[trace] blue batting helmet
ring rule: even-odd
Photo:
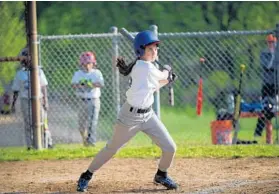
[[[142,56],[144,53],[145,47],[148,45],[155,43],[159,43],[160,41],[154,32],[150,31],[151,30],[147,30],[145,31],[139,32],[136,36],[134,40],[134,49],[137,56]]]
[[[28,47],[23,48],[20,52],[19,55],[19,56],[23,56],[27,57],[29,53],[29,51]]]

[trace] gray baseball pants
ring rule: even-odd
[[[32,147],[33,143],[33,133],[31,113],[31,101],[27,98],[20,98],[21,109],[23,116],[24,124],[25,138],[27,146],[28,147]],[[44,131],[45,137],[44,147],[48,149],[48,145],[52,145],[52,139],[50,131],[49,131],[47,127],[46,129],[44,125],[47,125],[47,113],[42,106],[42,102],[40,107],[41,111],[41,119],[42,131]]]
[[[168,131],[162,122],[158,118],[152,109],[146,113],[137,113],[137,109],[134,107],[131,113],[131,106],[126,102],[122,107],[118,115],[117,121],[113,129],[114,131],[111,140],[109,140],[107,144],[96,156],[90,165],[88,169],[92,173],[99,169],[100,167],[113,157],[113,155],[133,137],[140,131],[141,131],[148,135],[152,139],[154,143],[162,149],[162,155],[158,167],[162,171],[167,171],[171,164],[176,150],[176,145],[173,140]]]
[[[97,139],[97,131],[96,133],[97,128],[98,120],[100,109],[100,98],[92,98],[88,99],[81,99],[81,102],[79,102],[79,110],[78,114],[79,120],[79,130],[82,136],[83,140],[84,141],[86,140],[84,139],[88,136],[87,142],[90,143],[96,143]]]

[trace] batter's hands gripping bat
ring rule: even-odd
[[[171,80],[169,86],[169,102],[171,106],[174,106],[174,94],[172,84],[177,78],[177,75],[172,72],[171,71],[172,75]],[[125,37],[131,42],[134,42],[134,36],[129,33],[125,28],[121,28],[120,31],[121,34]],[[155,59],[155,63],[156,63],[162,68],[164,68],[163,65],[156,60]]]
[[[239,82],[239,87],[238,87],[236,100],[233,119],[234,134],[232,143],[235,144],[236,144],[237,140],[237,137],[239,129],[239,122],[238,124],[239,120],[240,112],[241,96],[241,92],[242,84],[243,74],[245,69],[245,65],[243,64],[240,65],[241,70]]]
[[[202,76],[200,71],[199,83],[198,84],[198,89],[196,103],[196,113],[199,117],[202,113],[203,97],[203,81]],[[199,60],[201,67],[200,67],[201,69],[203,65],[205,61],[205,59],[204,58],[200,58],[200,62]]]

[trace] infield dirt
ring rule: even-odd
[[[191,159],[187,158],[185,159],[177,158],[169,170],[169,175],[179,183],[180,187],[179,191],[166,191],[163,186],[153,185],[153,178],[157,168],[158,159],[119,159],[115,158],[110,161],[94,174],[94,178],[89,185],[88,193],[185,193],[199,193],[260,194],[279,194],[279,158],[250,158],[228,159],[211,159],[207,158]],[[76,193],[76,183],[82,171],[86,170],[92,159],[78,159],[74,160],[62,160],[34,161],[0,162],[0,193]]]

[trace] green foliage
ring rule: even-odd
[[[152,24],[156,24],[161,32],[176,32],[195,31],[234,30],[267,29],[274,28],[276,23],[279,19],[278,13],[279,9],[279,2],[169,2],[164,2],[47,2],[38,2],[39,30],[40,34],[58,34],[91,33],[99,33],[108,32],[110,26],[125,27],[132,31],[136,31],[148,28]]]
[[[0,16],[1,20],[0,37],[0,41],[2,46],[0,48],[0,56],[2,57],[13,56],[17,56],[20,50],[25,46],[26,42],[26,38],[24,22],[23,18],[24,10],[24,6],[23,2],[9,2],[5,1],[0,3],[1,7]],[[16,70],[16,66],[11,63],[0,63],[0,75],[1,79],[0,84],[0,96],[4,91],[3,87],[11,81],[14,75]]]

